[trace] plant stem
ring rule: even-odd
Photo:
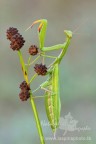
[[[37,77],[37,73],[35,74],[34,74],[32,78],[30,80],[29,84]]]
[[[19,49],[18,53],[20,60],[20,61],[22,68],[23,73],[25,81],[28,83],[28,79],[27,72],[24,61],[21,51]]]
[[[30,95],[31,104],[34,115],[36,123],[37,129],[38,129],[38,133],[40,138],[41,144],[45,144],[44,138],[41,126],[40,121],[38,115],[38,114],[34,100],[33,96],[32,98],[32,92]]]
[[[39,136],[40,138],[41,144],[45,144],[44,139],[44,138],[43,134],[42,129],[38,115],[38,114],[34,100],[34,98],[32,96],[32,92],[30,92],[30,98],[31,104],[35,119],[38,131]],[[18,56],[19,54],[20,61],[22,68],[25,80],[27,83],[28,84],[29,84],[28,75],[26,71],[26,69],[23,57],[21,52],[19,50],[18,52]],[[31,79],[31,83],[32,81],[33,80],[36,78],[37,74],[35,74]]]
[[[35,60],[28,64],[30,66],[31,65],[40,58],[40,54]]]

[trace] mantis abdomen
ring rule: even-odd
[[[50,78],[51,84],[47,87],[49,88],[47,89],[51,91],[47,91],[46,94],[47,96],[45,97],[45,101],[47,116],[50,123],[51,127],[53,131],[56,131],[56,129],[58,126],[60,114],[61,105],[60,101],[59,86],[59,77],[58,64],[55,64],[52,71],[51,76],[51,80]]]

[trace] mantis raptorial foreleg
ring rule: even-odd
[[[58,63],[60,63],[65,54],[70,43],[70,41],[72,37],[72,32],[70,31],[65,30],[64,32],[66,35],[66,42],[63,44],[59,44],[54,46],[48,47],[44,47],[43,46],[42,51],[46,52],[49,51],[62,49],[61,53],[59,55],[53,63],[53,64]]]
[[[40,54],[40,55],[44,57],[56,59],[58,57],[48,55]]]
[[[30,27],[31,29],[35,24],[40,23],[39,27],[38,28],[38,33],[40,45],[40,49],[42,49],[42,47],[44,47],[45,38],[46,34],[47,24],[47,20],[46,19],[42,19],[40,20],[34,21],[31,26],[26,29],[27,31]]]
[[[62,44],[55,45],[50,47],[44,47],[45,39],[46,32],[47,26],[47,20],[46,19],[42,19],[40,20],[34,21],[30,27],[28,29],[33,27],[34,24],[40,23],[39,27],[38,28],[38,32],[40,47],[40,49],[43,53],[44,55],[44,52],[55,50],[62,49],[62,50],[58,58],[58,59],[59,64],[62,58],[63,58],[70,43],[70,41],[72,37],[72,32],[68,30],[65,30],[64,32],[66,36],[66,42]],[[56,61],[55,64],[57,61],[56,59]]]
[[[59,59],[55,61],[56,64],[56,62],[60,63],[61,61],[61,60],[65,54],[68,47],[70,43],[70,41],[72,37],[72,32],[68,30],[65,30],[64,32],[66,35],[66,42],[62,44],[59,44],[54,46],[48,47],[44,47],[45,38],[47,26],[47,20],[43,19],[39,20],[38,20],[34,22],[33,23],[28,29],[32,27],[33,27],[34,24],[40,23],[39,27],[38,28],[38,33],[40,46],[40,50],[44,53],[42,54],[45,54],[45,52],[55,50],[62,49],[62,50],[58,58]]]

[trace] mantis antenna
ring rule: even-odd
[[[77,26],[78,27],[74,29],[76,30],[73,31],[73,35],[74,34],[79,30],[81,26],[85,24],[88,20],[88,18],[86,18],[86,20],[82,22],[82,23]]]

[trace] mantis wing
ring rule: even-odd
[[[55,132],[57,127],[58,127],[60,115],[61,105],[60,100],[59,85],[59,77],[58,64],[55,64],[52,72],[50,80],[51,80],[51,83],[48,87],[49,90],[52,91],[51,93],[47,91],[46,93],[47,97],[46,95],[45,100],[46,113],[51,127],[53,131],[54,132]]]

